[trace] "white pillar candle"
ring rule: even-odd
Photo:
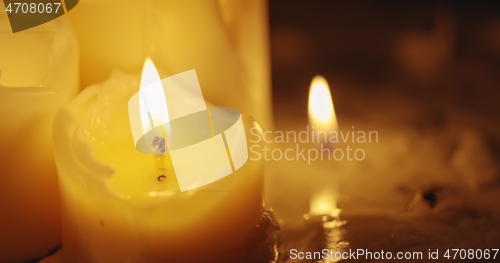
[[[221,257],[243,242],[246,234],[258,223],[263,211],[263,160],[248,159],[246,163],[231,174],[219,180],[193,190],[181,192],[176,182],[176,175],[168,154],[158,159],[136,150],[129,122],[128,101],[139,89],[139,77],[115,71],[106,82],[85,89],[67,108],[60,111],[56,116],[54,130],[55,155],[59,174],[62,200],[63,240],[63,258],[67,263],[152,262],[205,262]],[[251,128],[256,133],[261,130],[254,120],[243,114],[243,121],[248,139]],[[163,162],[167,178],[162,183],[158,181],[157,161]],[[199,157],[199,153],[193,152],[193,156]],[[201,165],[193,161],[192,166]],[[251,149],[250,143],[246,146]]]
[[[64,105],[76,94],[78,87],[78,44],[68,21],[61,17],[43,25],[17,33],[12,33],[5,10],[0,10],[0,112],[2,128],[0,130],[0,157],[2,161],[0,168],[0,262],[24,262],[43,256],[60,245],[60,227],[59,198],[56,172],[53,158],[51,133],[53,116],[58,109]]]

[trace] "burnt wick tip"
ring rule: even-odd
[[[162,182],[163,181],[167,178],[166,177],[165,175],[161,175],[157,177],[158,181]]]

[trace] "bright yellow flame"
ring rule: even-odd
[[[329,215],[333,217],[339,217],[341,210],[337,208],[337,200],[336,195],[329,191],[324,191],[322,192],[315,193],[312,197],[310,201],[310,208],[309,215],[314,216]]]
[[[155,127],[162,125],[169,121],[168,110],[165,95],[160,77],[151,59],[147,58],[143,68],[140,87],[140,97],[139,102],[140,112],[143,129],[146,131],[150,130]]]
[[[312,80],[309,93],[308,108],[309,119],[310,123],[315,129],[325,131],[330,131],[338,129],[337,118],[334,109],[332,98],[328,84],[325,78],[320,75],[316,75]]]

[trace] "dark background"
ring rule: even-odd
[[[317,74],[323,74],[329,82],[340,129],[348,131],[353,124],[359,129],[380,131],[380,143],[367,150],[367,160],[351,165],[356,168],[350,174],[333,165],[331,178],[345,178],[340,184],[339,208],[343,209],[341,217],[349,220],[345,226],[323,231],[310,220],[295,228],[284,224],[278,236],[279,262],[293,262],[287,258],[289,248],[300,248],[304,251],[315,251],[325,247],[336,247],[341,250],[343,240],[353,248],[368,248],[390,251],[425,251],[429,248],[444,250],[451,247],[467,247],[486,248],[499,243],[498,218],[491,215],[499,212],[500,165],[500,1],[269,1],[274,119],[277,130],[304,129],[307,122],[307,98],[311,79]],[[315,175],[289,169],[282,173],[277,169],[276,174],[267,175],[266,187],[274,187],[266,197],[276,211],[289,209],[292,213],[308,206],[307,200],[301,204],[302,193]],[[367,214],[375,207],[382,214],[377,206],[392,208],[400,217],[396,219],[372,216],[349,216],[348,212],[358,208]],[[272,197],[282,192],[287,201],[282,207]],[[295,172],[303,179],[299,183],[286,179]],[[337,240],[322,240],[337,235]],[[288,187],[294,191],[284,191]]]
[[[489,116],[495,120],[500,108],[498,103],[500,82],[500,1],[283,1],[269,0],[273,96],[275,122],[279,128],[281,116],[292,113],[299,118],[307,118],[307,95],[311,78],[318,73],[324,75],[330,83],[336,109],[339,115],[356,96],[365,97],[371,94],[400,93],[439,111],[443,107],[459,108],[470,113]]]

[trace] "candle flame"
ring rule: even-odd
[[[167,105],[161,80],[156,68],[151,59],[147,58],[144,65],[142,73],[139,97],[139,108],[143,130],[147,131],[169,122],[169,117]]]
[[[341,210],[337,208],[337,199],[335,195],[329,191],[324,191],[320,192],[314,194],[311,199],[310,204],[310,209],[309,214],[313,216],[328,215],[334,217],[339,217]]]
[[[325,78],[321,75],[317,75],[312,80],[309,92],[308,108],[308,112],[310,124],[319,130],[330,131],[338,129],[338,125],[336,115],[334,109],[333,102],[329,86]]]

